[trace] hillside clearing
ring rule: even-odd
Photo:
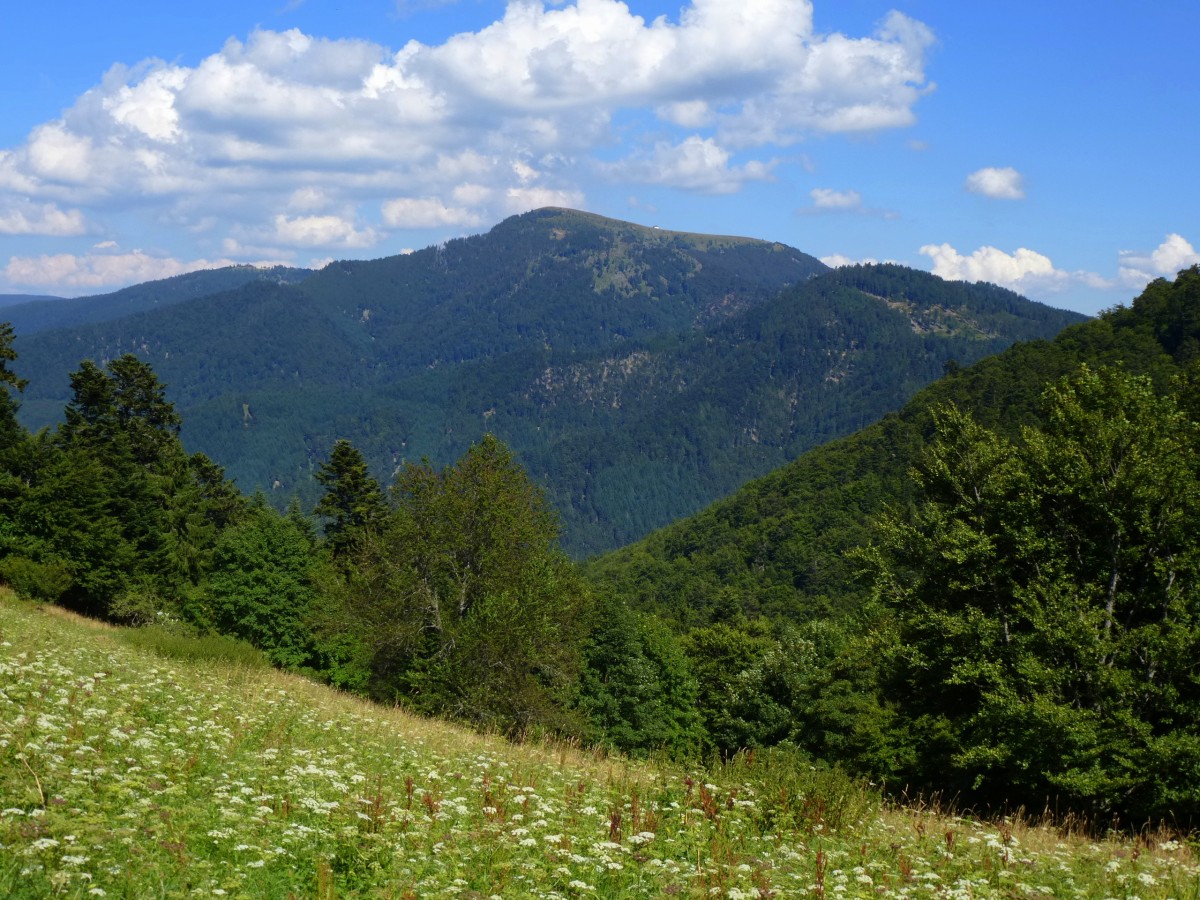
[[[9,897],[169,896],[296,897],[612,897],[699,896],[1200,897],[1200,869],[1185,843],[1154,834],[1135,842],[1093,842],[1029,826],[984,823],[909,809],[887,809],[870,791],[836,775],[801,770],[768,753],[710,772],[636,763],[546,742],[515,744],[369,704],[274,670],[170,659],[128,642],[123,633],[16,601],[5,592],[0,602],[0,892]]]

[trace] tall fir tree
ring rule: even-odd
[[[320,465],[315,479],[326,489],[313,511],[326,519],[324,530],[328,545],[335,559],[345,559],[357,540],[367,531],[379,531],[388,516],[388,506],[378,481],[370,475],[366,462],[360,451],[347,440],[341,438],[334,444],[328,461]]]

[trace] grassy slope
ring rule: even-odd
[[[1157,835],[1137,843],[1091,843],[1042,828],[986,824],[912,809],[887,809],[871,794],[836,776],[789,768],[765,757],[698,772],[631,763],[543,743],[517,745],[360,702],[292,676],[259,667],[163,657],[132,634],[19,603],[5,592],[0,603],[0,894],[8,897],[299,896],[475,897],[842,896],[1200,896],[1200,869],[1186,846]]]

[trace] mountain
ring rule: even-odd
[[[772,300],[668,346],[628,347],[622,355],[560,368],[548,367],[533,392],[546,421],[568,410],[587,410],[590,419],[526,455],[526,462],[552,489],[559,508],[574,511],[567,520],[575,545],[591,551],[627,543],[631,537],[688,514],[813,447],[856,430],[899,407],[920,387],[941,375],[946,365],[972,361],[1005,348],[1015,339],[1052,334],[1075,318],[992,287],[955,284],[896,265],[838,269],[786,290]]]
[[[894,265],[833,270],[795,248],[765,241],[659,230],[564,209],[543,209],[508,219],[486,233],[395,258],[337,262],[297,283],[259,278],[229,289],[116,318],[39,332],[18,326],[19,369],[32,383],[24,398],[23,421],[34,427],[55,421],[69,395],[67,376],[84,356],[104,361],[130,351],[151,362],[183,416],[185,443],[221,462],[245,490],[259,486],[312,500],[318,492],[312,473],[338,437],[353,440],[384,479],[407,460],[451,461],[488,431],[505,440],[547,490],[563,521],[565,545],[576,556],[607,550],[699,508],[823,441],[847,434],[892,410],[949,366],[968,364],[1018,341],[1051,336],[1081,316],[1045,307],[993,286],[954,284]],[[155,288],[147,284],[140,296],[153,303]]]
[[[31,334],[48,330],[109,321],[133,314],[171,306],[190,300],[239,287],[252,282],[296,283],[311,274],[310,270],[282,267],[229,266],[221,268],[194,272],[132,286],[109,294],[75,298],[39,297],[15,295],[13,301],[0,295],[0,305],[8,307],[4,314],[18,334]]]
[[[50,301],[58,301],[64,299],[58,297],[46,295],[4,294],[0,294],[0,308],[7,308]]]
[[[855,579],[857,566],[846,553],[870,540],[869,522],[886,508],[903,509],[911,502],[913,486],[908,476],[933,432],[933,408],[950,402],[970,412],[981,425],[1015,438],[1023,425],[1039,422],[1039,397],[1048,384],[1075,370],[1081,364],[1119,366],[1132,373],[1150,375],[1159,391],[1200,356],[1200,266],[1181,272],[1174,283],[1157,280],[1130,306],[1108,311],[1096,319],[1067,328],[1053,340],[1025,342],[939,380],[917,393],[901,410],[845,438],[815,448],[693,516],[655,532],[638,543],[591,561],[587,572],[599,589],[688,628],[741,617],[807,622],[854,612],[864,599],[866,587]]]

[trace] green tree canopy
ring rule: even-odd
[[[24,451],[8,459],[7,471],[18,475],[22,488],[10,508],[11,536],[3,548],[12,556],[61,569],[68,577],[64,600],[88,612],[107,616],[122,596],[131,591],[177,613],[179,598],[203,577],[220,531],[241,516],[243,501],[215,463],[201,454],[188,456],[179,439],[180,420],[151,366],[131,355],[124,355],[103,368],[88,360],[71,376],[72,394],[63,423],[53,436],[42,435],[28,442]]]
[[[14,334],[12,325],[8,322],[0,323],[0,450],[6,449],[18,441],[24,433],[15,416],[20,405],[13,394],[22,392],[27,385],[27,381],[18,377],[10,366],[18,358],[14,346]]]
[[[558,549],[556,520],[542,495],[503,443],[490,435],[472,447],[455,465],[439,471],[426,464],[409,466],[401,473],[394,491],[396,507],[383,534],[365,539],[346,578],[347,621],[373,653],[373,690],[377,696],[402,701],[424,711],[446,713],[490,727],[519,731],[532,726],[568,727],[566,706],[577,672],[587,602],[575,569]]]
[[[677,637],[659,620],[630,610],[622,601],[608,601],[598,605],[594,626],[584,648],[584,666],[581,672],[579,705],[597,731],[595,738],[630,754],[665,750],[675,756],[697,755],[701,749],[703,733],[702,712],[698,707],[698,684]]]
[[[383,525],[388,513],[388,507],[379,483],[370,474],[364,457],[348,440],[340,439],[334,444],[328,461],[321,464],[315,477],[325,490],[314,511],[316,515],[327,518],[324,529],[327,541],[335,558],[345,557],[358,537],[366,530],[376,531]]]
[[[261,493],[252,500],[249,511],[238,523],[224,530],[215,546],[211,568],[201,594],[208,605],[212,624],[223,633],[240,637],[263,649],[275,664],[290,668],[310,666],[315,654],[314,623],[319,566],[312,529],[295,508],[283,517],[268,506]]]
[[[1149,379],[1114,369],[1081,368],[1046,391],[1044,427],[1024,429],[1020,441],[1009,442],[951,407],[937,414],[937,435],[916,474],[922,496],[911,516],[892,514],[882,525],[875,592],[895,611],[899,624],[893,680],[885,689],[905,708],[922,753],[916,776],[924,783],[1001,805],[1059,803],[1101,815],[1200,817],[1195,785],[1200,781],[1200,557],[1195,535],[1200,527],[1200,432],[1173,396],[1159,396]]]

